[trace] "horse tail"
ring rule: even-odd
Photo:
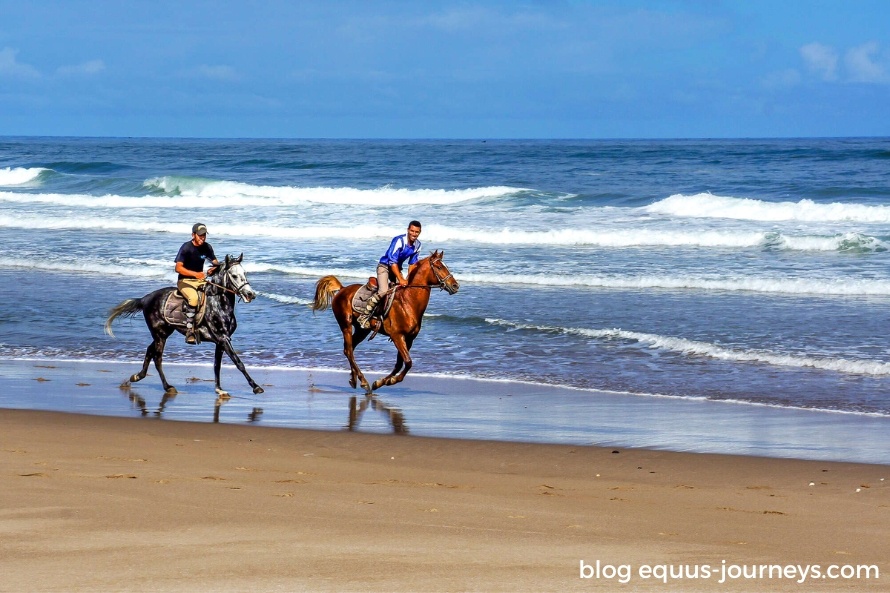
[[[127,299],[115,307],[110,310],[109,315],[104,325],[105,333],[114,338],[114,335],[111,326],[112,322],[119,316],[130,317],[138,312],[143,310],[143,306],[142,299]]]
[[[334,296],[343,286],[339,280],[334,275],[329,275],[320,279],[316,284],[315,300],[312,306],[313,311],[325,310],[330,306]]]

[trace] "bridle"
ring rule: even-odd
[[[403,289],[410,288],[415,288],[430,289],[437,286],[440,290],[445,290],[449,292],[446,286],[446,282],[450,279],[454,279],[453,274],[449,272],[446,276],[442,277],[437,269],[430,260],[430,267],[437,281],[435,284],[413,285],[407,285],[399,287]]]
[[[241,291],[245,286],[249,285],[249,282],[245,280],[245,282],[233,289],[223,285],[205,279],[206,284],[219,288],[227,292],[233,293],[243,300],[244,297]],[[223,269],[223,273],[228,283],[234,283],[229,273],[232,266],[227,266]]]
[[[430,285],[433,286],[438,286],[442,290],[447,290],[446,286],[446,282],[450,279],[454,279],[453,274],[449,272],[447,276],[441,277],[436,267],[430,261],[430,266],[438,282],[436,285]],[[447,266],[446,269],[447,272]]]

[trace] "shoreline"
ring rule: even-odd
[[[0,408],[39,410],[126,417],[141,417],[299,429],[380,433],[404,432],[410,435],[459,439],[626,447],[673,451],[890,464],[890,443],[883,437],[890,428],[890,418],[702,400],[609,393],[523,383],[410,375],[400,385],[383,388],[371,399],[348,387],[348,372],[256,367],[248,368],[267,393],[253,396],[242,376],[229,364],[223,364],[222,381],[232,398],[220,400],[214,391],[212,365],[167,363],[164,371],[180,393],[166,398],[154,371],[137,384],[123,384],[139,363],[0,359]]]
[[[884,590],[889,568],[885,552],[890,525],[890,466],[584,446],[429,438],[195,422],[149,422],[139,419],[40,411],[0,410],[0,477],[0,529],[0,591],[235,591],[300,590],[323,591],[583,591],[587,590],[716,591]],[[807,566],[807,575],[734,578],[720,582],[725,566]],[[659,579],[646,570],[668,567],[712,567],[713,575]],[[812,567],[824,572],[830,567],[870,567],[871,574],[842,579],[815,578]],[[626,572],[628,580],[620,584],[618,574],[581,577],[598,563]]]

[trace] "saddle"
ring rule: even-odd
[[[175,290],[168,293],[162,307],[163,316],[166,322],[176,327],[185,329],[186,325],[186,317],[185,313],[186,299],[180,294],[179,290]],[[203,320],[206,309],[206,294],[202,291],[198,291],[199,301],[196,312],[194,322],[194,326],[197,328]]]
[[[357,315],[362,313],[365,309],[368,301],[372,295],[376,292],[378,284],[376,277],[370,277],[367,283],[358,289],[353,297],[352,304],[353,310]],[[391,309],[396,292],[392,286],[381,303],[378,303],[372,318],[383,320]]]

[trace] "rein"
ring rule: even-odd
[[[213,286],[221,289],[227,292],[230,292],[234,294],[238,294],[238,292],[234,290],[219,284],[209,281],[205,280],[205,284]]]
[[[406,285],[404,286],[398,285],[393,289],[403,288],[401,289],[411,288],[430,289],[437,286],[441,290],[445,290],[445,283],[449,278],[453,278],[453,274],[451,273],[444,277],[440,277],[436,268],[430,265],[430,269],[431,269],[438,282],[436,284],[416,285]]]
[[[240,292],[243,287],[250,283],[246,282],[234,290],[223,285],[210,281],[205,278],[205,283],[231,293],[238,296],[243,299],[243,297]],[[223,272],[228,279],[228,268]]]

